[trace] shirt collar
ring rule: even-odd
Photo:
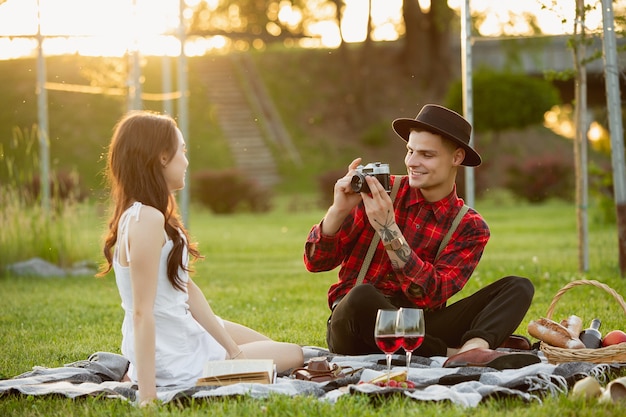
[[[442,199],[435,202],[430,202],[426,200],[419,189],[410,188],[410,197],[405,205],[408,207],[412,205],[418,204],[427,209],[432,211],[437,221],[438,221],[445,217],[452,207],[457,206],[460,200],[456,192],[456,184],[455,184],[452,192]]]

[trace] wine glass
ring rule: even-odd
[[[402,346],[406,353],[407,376],[410,369],[410,365],[412,352],[420,346],[424,339],[425,328],[423,310],[414,308],[399,308],[397,315],[397,331],[401,336]]]
[[[374,335],[377,346],[386,354],[387,366],[387,382],[389,382],[390,376],[392,354],[398,350],[401,346],[402,341],[400,336],[397,332],[397,310],[389,310],[379,309],[377,313]]]

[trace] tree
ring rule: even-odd
[[[405,27],[404,42],[400,58],[409,73],[429,84],[434,82],[433,87],[441,92],[453,75],[452,66],[453,59],[451,46],[455,35],[453,28],[453,21],[456,16],[454,12],[448,5],[446,0],[431,0],[430,10],[424,11],[417,0],[403,0],[403,16]]]
[[[203,1],[194,8],[189,30],[189,35],[208,36],[222,35],[232,40],[242,42],[248,46],[300,38],[304,36],[304,19],[289,20],[281,17],[280,13],[287,0],[241,0],[236,2],[221,0],[213,5]],[[303,14],[306,10],[305,0],[290,0],[291,11],[296,14]]]
[[[587,79],[586,64],[601,57],[601,51],[587,54],[587,48],[591,43],[593,36],[588,35],[585,18],[588,12],[595,7],[585,4],[584,0],[575,0],[575,16],[573,24],[574,32],[569,43],[573,55],[574,69],[571,73],[551,75],[562,79],[573,77],[575,86],[575,125],[576,129],[574,142],[576,197],[577,219],[577,228],[579,243],[579,268],[582,272],[588,270],[588,178],[588,167],[587,152],[588,146],[587,135],[589,124],[587,117]],[[619,232],[619,245],[620,249],[619,260],[622,275],[626,274],[626,243],[623,238],[626,234],[625,215],[623,215],[620,222],[620,215],[617,219],[617,228]],[[623,23],[623,18],[616,18],[614,23]]]

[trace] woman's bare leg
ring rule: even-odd
[[[250,328],[237,323],[231,322],[224,319],[224,326],[226,330],[234,340],[236,344],[240,345],[253,342],[262,341],[267,341],[272,340],[264,335]]]
[[[273,359],[278,372],[284,372],[293,368],[302,367],[304,362],[303,351],[300,346],[292,343],[280,342],[270,340],[268,341],[260,341],[239,345],[247,359]]]
[[[224,326],[233,339],[240,347],[244,354],[244,357],[250,359],[273,359],[279,373],[290,369],[303,366],[304,361],[302,348],[298,344],[274,341],[266,336],[250,328],[230,321],[224,320]]]

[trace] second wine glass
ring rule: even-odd
[[[379,309],[377,313],[374,335],[378,348],[384,352],[386,356],[387,366],[387,382],[389,382],[391,367],[392,354],[398,350],[401,347],[402,341],[397,329],[398,310],[389,310]]]
[[[421,345],[424,339],[425,329],[423,310],[414,308],[400,308],[397,313],[397,331],[401,338],[401,345],[404,349],[406,353],[407,376],[410,369],[410,365],[412,352]]]

